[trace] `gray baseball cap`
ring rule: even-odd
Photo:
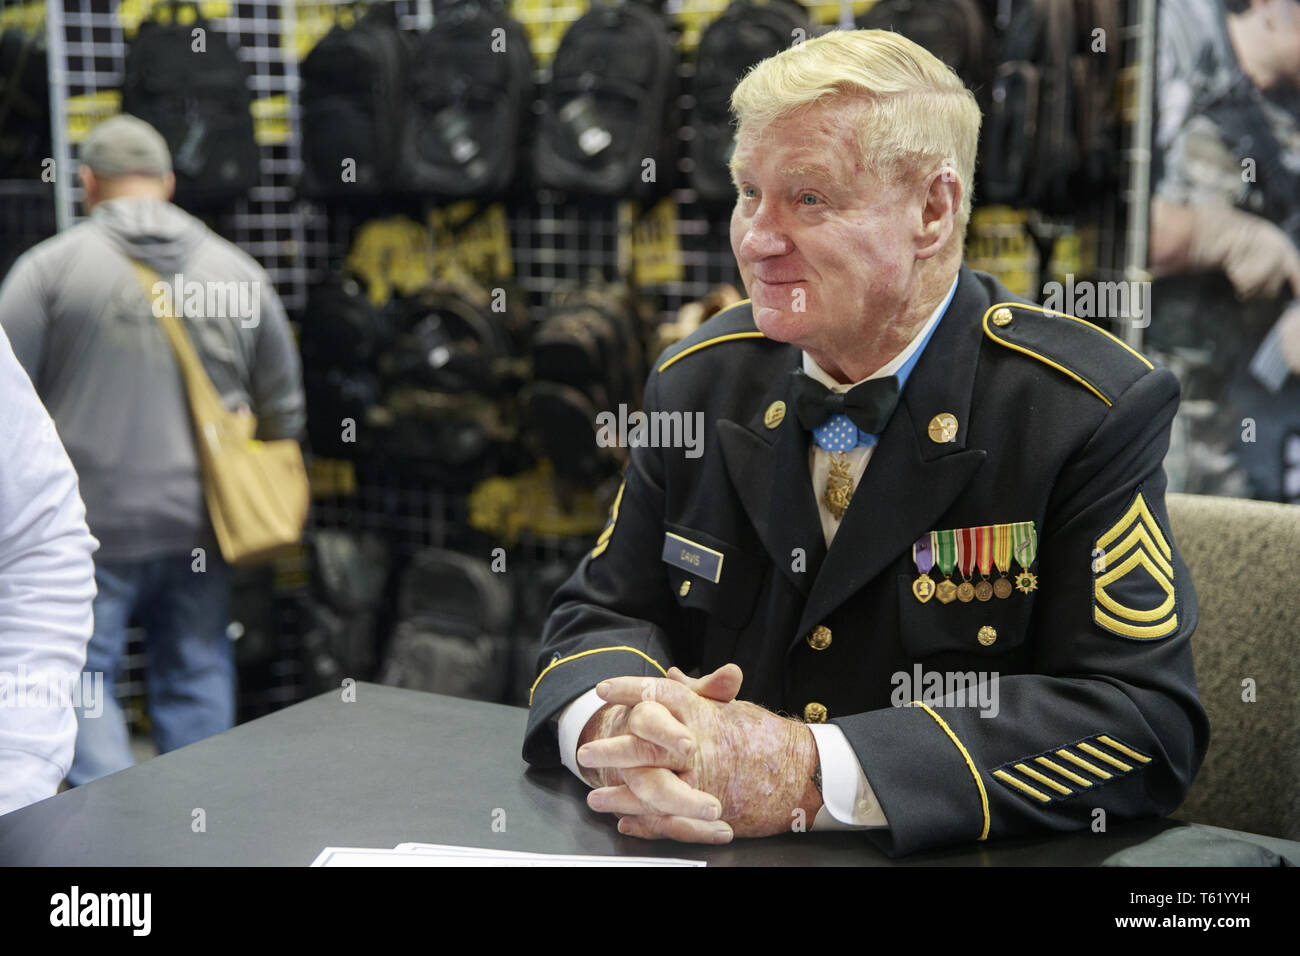
[[[103,121],[93,128],[81,146],[80,160],[98,175],[108,178],[130,175],[161,176],[172,170],[171,157],[165,140],[152,126],[135,116],[120,114]]]

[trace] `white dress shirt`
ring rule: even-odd
[[[832,724],[808,724],[817,747],[821,770],[823,806],[814,820],[812,829],[825,830],[888,827],[887,820],[871,788],[855,752],[840,728]],[[558,725],[558,745],[562,763],[583,780],[576,758],[578,740],[587,722],[604,704],[593,688],[573,701],[560,715]],[[812,480],[826,545],[829,549],[840,523],[821,499],[833,455],[810,440],[809,460]],[[899,372],[928,339],[953,297],[957,284],[955,277],[948,293],[910,342],[890,361],[862,381],[892,376]],[[849,463],[852,486],[856,488],[869,462],[875,446],[860,446],[842,453]],[[834,392],[846,392],[861,382],[841,384],[819,367],[807,353],[803,353],[803,371]]]
[[[92,628],[92,603],[96,592],[92,555],[98,545],[89,532],[75,472],[46,410],[0,329],[0,814],[54,795],[71,762],[78,727],[70,693],[73,685],[79,685]]]

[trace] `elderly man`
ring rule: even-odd
[[[523,752],[536,765],[566,764],[591,784],[590,807],[619,815],[622,834],[710,842],[820,827],[862,827],[891,854],[1030,831],[1072,829],[1176,808],[1203,758],[1209,730],[1196,691],[1190,648],[1197,610],[1189,575],[1170,538],[1161,465],[1178,393],[1174,378],[1095,326],[1018,301],[992,278],[963,268],[961,256],[980,115],[972,97],[937,59],[894,33],[832,32],[763,62],[737,86],[732,243],[750,299],[721,313],[657,360],[644,393],[647,413],[703,410],[707,425],[703,457],[687,459],[681,449],[636,448],[598,544],[554,597]]]

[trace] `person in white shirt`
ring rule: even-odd
[[[71,765],[78,725],[74,706],[80,704],[91,714],[103,706],[104,682],[83,679],[82,670],[92,629],[92,606],[96,591],[92,556],[98,545],[87,527],[77,476],[49,416],[0,329],[0,814],[54,795]]]

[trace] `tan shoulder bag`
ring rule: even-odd
[[[293,438],[264,442],[255,440],[256,418],[251,413],[228,411],[209,377],[181,321],[169,308],[158,318],[177,357],[187,392],[206,503],[223,558],[231,565],[242,567],[263,563],[292,550],[301,538],[309,506],[310,490],[300,446]],[[133,267],[151,305],[157,299],[153,290],[160,279],[155,271],[134,260]]]

